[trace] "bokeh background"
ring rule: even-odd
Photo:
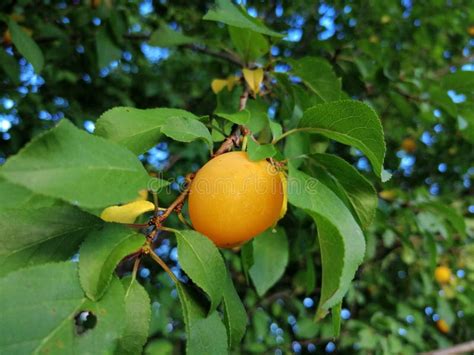
[[[387,141],[386,166],[394,175],[385,185],[375,180],[368,160],[357,151],[337,144],[319,141],[314,144],[349,160],[376,185],[380,198],[376,221],[366,234],[368,245],[367,255],[343,304],[341,338],[333,339],[330,319],[314,324],[313,319],[319,293],[320,261],[313,231],[304,225],[296,225],[291,214],[282,222],[290,229],[290,261],[284,277],[265,297],[259,298],[243,277],[238,255],[225,251],[225,257],[232,268],[240,296],[244,299],[251,322],[239,353],[365,353],[406,354],[449,346],[474,338],[474,29],[474,6],[471,0],[303,1],[240,1],[250,15],[261,18],[274,30],[286,33],[286,37],[271,47],[271,58],[276,72],[289,71],[288,59],[312,55],[325,58],[332,64],[348,95],[369,103],[381,117]],[[96,119],[107,109],[117,106],[182,108],[197,114],[210,114],[216,106],[216,97],[209,86],[212,80],[240,72],[234,64],[192,46],[160,48],[156,30],[167,28],[206,40],[206,48],[227,48],[231,46],[225,27],[200,20],[211,5],[211,1],[94,0],[90,1],[6,0],[0,4],[0,31],[2,35],[0,53],[0,165],[34,137],[66,117],[88,132],[93,133]],[[138,276],[152,296],[153,319],[146,353],[169,354],[183,352],[183,327],[176,291],[165,275],[151,263],[141,266]],[[176,193],[184,182],[183,174],[199,167],[207,158],[206,149],[198,143],[184,145],[164,139],[140,158],[149,170],[175,180],[171,187]],[[19,24],[38,44],[45,58],[45,68],[39,74],[13,46],[6,30],[7,17]],[[175,243],[165,238],[155,249],[182,281],[187,277],[180,270]],[[268,117],[283,122],[284,103],[269,98]],[[447,283],[437,283],[434,274],[436,266],[448,266],[452,275]],[[431,208],[419,210],[419,202],[429,201]],[[173,190],[163,201],[174,199]]]

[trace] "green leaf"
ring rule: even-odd
[[[337,77],[334,72],[331,65],[326,60],[315,57],[305,57],[298,60],[290,60],[289,62],[292,67],[292,73],[300,78],[307,87],[319,98],[320,102],[325,102],[339,100],[341,97],[341,81]]]
[[[258,97],[254,100],[248,100],[246,108],[250,113],[250,118],[246,125],[254,135],[258,133],[265,128],[269,120],[267,112],[268,112],[268,104],[260,98]]]
[[[303,132],[298,132],[288,136],[285,140],[284,155],[288,160],[292,161],[292,164],[297,168],[302,164],[306,155],[310,150],[310,141],[308,135]]]
[[[173,350],[174,348],[173,343],[167,340],[163,339],[154,339],[149,342],[148,342],[144,350],[144,355],[173,355]]]
[[[227,330],[229,344],[229,348],[237,347],[240,343],[245,333],[247,325],[247,316],[246,311],[238,294],[235,288],[229,273],[228,273],[223,295],[224,315],[224,320]]]
[[[92,302],[85,297],[81,289],[77,274],[77,265],[69,262],[42,265],[19,270],[8,275],[0,280],[0,329],[0,353],[7,354],[33,354],[41,353],[62,354],[73,351],[79,354],[94,354],[113,353],[117,342],[122,333],[124,321],[124,307],[123,303],[124,293],[119,281],[115,279],[105,297],[99,302]],[[85,330],[82,334],[78,334],[75,317],[83,311],[91,312],[98,320],[92,329]]]
[[[266,35],[281,38],[285,36],[269,29],[259,20],[248,15],[244,9],[236,6],[229,0],[216,0],[215,6],[209,10],[203,18],[205,20],[221,22],[227,24],[227,25],[249,30]]]
[[[273,144],[260,144],[256,142],[251,138],[249,136],[247,150],[248,156],[250,160],[255,161],[263,160],[267,158],[272,157],[277,154],[277,150]]]
[[[269,124],[273,139],[274,140],[278,138],[282,135],[282,128],[281,124],[272,120],[269,120]]]
[[[98,300],[103,296],[112,278],[113,273],[118,263],[126,256],[136,251],[143,245],[145,241],[143,236],[121,225],[115,224],[105,224],[102,228],[90,234],[80,248],[79,275],[82,287],[87,296],[93,300]]]
[[[474,144],[474,111],[472,106],[464,106],[460,111],[458,117],[457,117],[459,129],[466,140]]]
[[[23,186],[35,192],[64,200],[86,208],[99,208],[119,203],[127,202],[136,199],[139,190],[146,188],[149,179],[148,174],[140,162],[131,152],[117,144],[89,134],[75,127],[70,121],[63,119],[56,127],[35,138],[15,155],[9,158],[0,171],[0,175],[12,182]]]
[[[186,117],[176,117],[172,120],[169,120],[162,126],[161,131],[163,134],[177,141],[184,142],[190,142],[195,140],[200,139],[204,140],[208,145],[210,150],[211,148],[212,150],[213,142],[211,134],[204,124],[201,122],[192,118]]]
[[[177,31],[175,31],[170,28],[166,24],[162,24],[159,29],[153,32],[150,39],[149,44],[153,46],[166,47],[170,47],[196,43],[196,39],[192,37],[187,36]]]
[[[431,86],[429,90],[430,96],[431,101],[433,105],[441,108],[447,112],[451,116],[455,118],[457,117],[457,107],[455,103],[451,99],[447,93],[446,89],[436,86]]]
[[[209,296],[211,303],[209,313],[213,312],[221,301],[223,294],[223,286],[226,281],[226,269],[221,254],[215,245],[207,238],[198,232],[190,230],[184,230],[180,231],[176,231],[176,235],[178,243],[178,256],[181,267],[192,280],[198,286]]]
[[[250,276],[257,292],[259,296],[263,296],[283,275],[289,259],[288,242],[285,232],[283,228],[278,227],[275,229],[270,228],[258,236],[253,241],[253,258],[254,262],[249,271]]]
[[[375,112],[367,105],[361,102],[349,100],[341,100],[343,101],[331,102],[317,105],[305,111],[303,116],[299,124],[299,128],[306,128],[313,133],[317,133],[344,144],[351,145],[363,152],[370,161],[375,172],[379,178],[382,174],[384,157],[386,148],[385,147],[384,136],[381,123]]]
[[[95,217],[69,205],[61,204],[62,205],[48,207],[15,209],[5,208],[0,209],[0,266],[0,276],[14,270],[26,266],[54,261],[66,260],[78,251],[80,244],[88,233],[92,230],[99,227],[103,222]]]
[[[236,124],[245,125],[249,121],[250,117],[250,113],[248,110],[244,109],[244,110],[234,113],[220,113],[218,112],[214,114]]]
[[[197,120],[197,117],[191,113],[180,109],[161,108],[149,109],[139,109],[128,107],[116,107],[103,113],[99,119],[97,120],[95,134],[106,138],[122,145],[123,145],[136,154],[142,154],[157,144],[161,135],[161,129],[168,121],[172,121],[178,117],[188,118]]]
[[[447,90],[453,90],[457,92],[457,94],[461,94],[474,95],[474,72],[470,71],[456,71],[455,73],[451,73],[442,78],[441,82],[443,87]]]
[[[148,337],[151,314],[150,299],[146,291],[136,280],[132,280],[130,276],[121,280],[125,291],[125,328],[118,345],[118,349],[117,353],[122,354],[141,354]]]
[[[12,37],[12,41],[18,51],[34,67],[36,73],[40,73],[42,71],[44,64],[44,59],[43,54],[41,50],[37,44],[14,20],[10,19],[8,21],[8,27]]]
[[[464,218],[453,208],[448,205],[439,202],[431,201],[432,202],[423,203],[418,206],[421,208],[430,211],[434,212],[437,216],[442,218],[446,220],[463,238],[467,238],[466,225]]]
[[[111,37],[108,32],[106,27],[101,27],[98,31],[96,35],[96,43],[97,61],[98,69],[102,69],[108,66],[112,62],[120,59],[122,54],[121,50],[113,41]]]
[[[8,55],[3,49],[1,50],[0,51],[0,66],[5,74],[7,75],[13,84],[18,85],[20,84],[20,78],[19,80],[20,72],[20,68],[18,63],[14,56],[12,56]]]
[[[288,198],[290,203],[296,207],[302,209],[315,219],[317,225],[322,263],[322,283],[321,296],[318,308],[318,316],[322,316],[330,308],[340,302],[347,291],[358,267],[363,260],[365,249],[365,239],[359,226],[350,212],[334,193],[322,183],[295,169],[290,165],[288,185]]]
[[[332,319],[334,338],[338,338],[340,334],[341,322],[341,318],[342,302],[340,302],[332,308]]]
[[[245,62],[252,62],[266,54],[269,50],[269,44],[267,39],[261,34],[250,30],[229,26],[228,28],[231,40],[240,55],[241,55]]]
[[[366,228],[372,223],[378,203],[378,199],[377,194],[372,184],[351,165],[344,160],[334,155],[326,154],[316,154],[311,156],[316,164],[322,168],[338,185],[349,200],[354,210],[357,217],[361,222],[362,228]]]
[[[23,187],[10,182],[0,177],[0,199],[2,202],[2,208],[21,208],[25,207],[29,208],[48,207],[55,204],[59,201],[46,196],[37,194]]]
[[[253,243],[251,239],[250,241],[244,244],[241,249],[241,259],[242,267],[247,283],[248,285],[249,283],[249,270],[253,264],[254,263],[253,256]]]
[[[219,316],[215,310],[206,317],[206,312],[203,306],[197,302],[195,298],[185,286],[181,284],[177,284],[177,288],[182,307],[187,337],[186,354],[228,354],[228,346],[226,329]]]

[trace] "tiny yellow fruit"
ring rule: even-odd
[[[469,26],[467,31],[470,36],[474,36],[474,25],[470,25],[472,26]]]
[[[445,284],[449,282],[452,276],[451,269],[445,266],[440,266],[435,269],[435,278],[437,282],[441,284]]]
[[[391,190],[383,190],[380,192],[379,193],[379,197],[380,197],[385,200],[390,201],[394,201],[397,196],[397,191],[393,189]]]
[[[10,31],[8,29],[4,32],[3,37],[3,44],[6,46],[10,45],[12,43],[12,39]]]
[[[142,214],[148,212],[153,211],[155,208],[154,204],[148,201],[142,200],[138,200],[121,206],[111,206],[104,209],[101,214],[101,219],[107,222],[126,223],[134,223],[135,219]]]
[[[282,207],[284,196],[281,176],[275,168],[265,160],[259,161],[250,161],[246,152],[230,152],[218,156],[212,159],[198,171],[191,184],[188,202],[190,218],[195,229],[210,239],[219,247],[230,248],[240,245],[261,233],[273,225],[278,220]]]
[[[402,141],[401,148],[407,152],[408,153],[413,153],[415,152],[417,148],[416,142],[413,138],[407,137],[409,138],[406,138]]]
[[[442,319],[441,319],[436,322],[436,326],[439,331],[445,334],[447,334],[449,332],[450,328],[446,321]]]
[[[391,17],[388,15],[383,15],[380,20],[380,21],[382,24],[386,24],[390,22],[391,21]]]

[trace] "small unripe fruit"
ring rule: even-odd
[[[445,334],[447,334],[449,331],[449,326],[445,320],[441,319],[436,322],[436,326],[439,331]]]
[[[8,29],[4,32],[3,37],[3,43],[6,47],[7,46],[12,44],[12,39],[10,31]]]
[[[191,184],[189,196],[189,210],[190,218],[195,229],[210,239],[219,247],[230,248],[237,246],[256,236],[275,224],[279,217],[283,202],[283,188],[280,174],[272,165],[265,160],[255,162],[248,159],[247,152],[230,152],[216,157],[208,162],[198,171]]]
[[[445,284],[449,282],[451,278],[452,272],[451,274],[451,269],[445,266],[440,266],[435,269],[435,278],[437,282],[441,284]]]
[[[413,153],[415,152],[417,147],[416,142],[413,138],[405,138],[402,142],[401,146],[403,150],[404,150],[408,153]]]

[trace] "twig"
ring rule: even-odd
[[[162,215],[155,217],[151,219],[150,224],[151,225],[155,224],[157,227],[161,226],[161,223],[168,218],[171,213],[176,210],[181,211],[182,207],[189,192],[190,188],[190,183],[194,177],[196,173],[189,173],[186,177],[187,183],[185,189],[181,193],[171,204],[164,212]]]
[[[457,354],[468,353],[474,351],[474,340],[472,341],[471,341],[459,344],[452,347],[430,351],[428,352],[420,353],[420,355],[448,355]]]
[[[202,53],[216,58],[223,59],[227,61],[240,67],[244,67],[244,63],[239,60],[238,57],[235,56],[231,53],[223,51],[215,51],[205,47],[194,44],[186,44],[181,47],[186,48],[192,50],[192,51]]]

